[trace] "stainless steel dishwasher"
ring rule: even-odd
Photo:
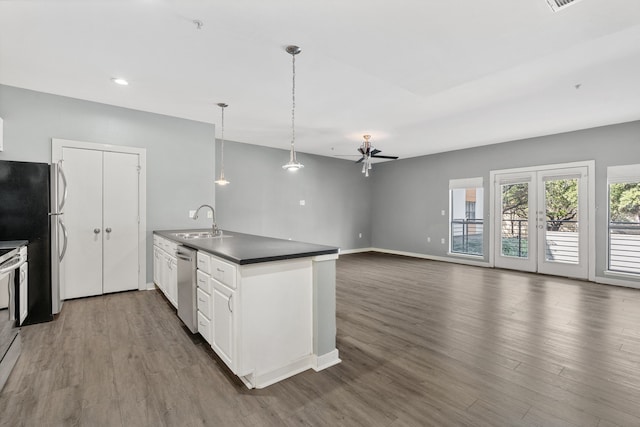
[[[197,328],[196,283],[196,257],[197,251],[184,246],[179,245],[176,252],[177,264],[177,292],[178,316],[192,333],[197,333]]]

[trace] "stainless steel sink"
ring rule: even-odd
[[[224,234],[215,235],[211,232],[182,232],[180,233],[173,233],[174,236],[179,238],[188,240],[193,239],[215,239],[233,237],[230,235],[222,235]]]

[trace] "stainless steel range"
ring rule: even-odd
[[[0,242],[0,391],[4,385],[20,354],[21,348],[21,343],[19,331],[20,320],[20,307],[24,305],[27,296],[20,294],[21,290],[19,285],[21,278],[20,273],[25,270],[20,268],[27,262],[26,241],[12,241],[10,242]],[[21,292],[25,292],[24,286]]]

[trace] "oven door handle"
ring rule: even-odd
[[[12,258],[1,265],[0,266],[0,275],[2,275],[19,268],[27,261],[27,256],[17,255]]]

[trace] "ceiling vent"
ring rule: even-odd
[[[554,12],[556,12],[567,7],[577,3],[581,1],[582,0],[546,0],[548,4]]]

